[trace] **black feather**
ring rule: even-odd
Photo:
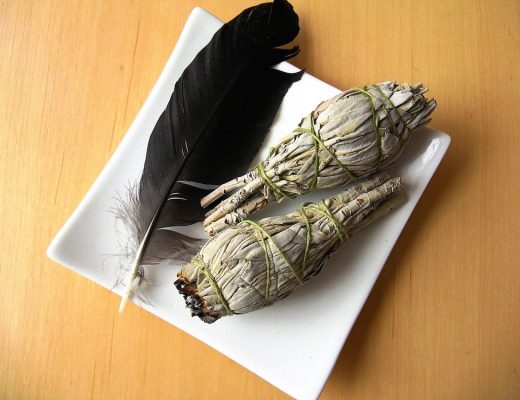
[[[156,224],[157,228],[179,225],[189,225],[203,220],[206,211],[200,206],[200,199],[209,193],[215,187],[247,171],[254,157],[259,150],[273,120],[277,110],[286,92],[294,80],[301,78],[301,73],[289,74],[276,70],[267,68],[253,73],[248,72],[242,75],[225,100],[224,109],[230,111],[217,114],[210,130],[213,134],[202,136],[195,151],[191,153],[169,195],[170,200],[166,201]],[[205,189],[190,185],[186,182],[192,182],[204,185]],[[254,82],[249,81],[251,76],[256,76]]]
[[[191,224],[203,220],[204,212],[200,206],[200,200],[211,188],[245,172],[259,149],[283,98],[292,83],[300,79],[302,73],[291,74],[275,70],[272,66],[297,54],[299,49],[278,49],[274,48],[292,41],[299,31],[298,18],[287,0],[274,0],[245,10],[217,31],[208,45],[198,53],[176,84],[171,98],[150,136],[141,180],[129,197],[128,203],[122,205],[122,218],[127,222],[134,237],[137,261],[134,270],[139,269],[145,260],[175,259],[175,252],[183,255],[178,259],[185,259],[190,248],[195,254],[202,241],[161,228]]]

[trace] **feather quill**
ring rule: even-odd
[[[126,200],[117,205],[117,213],[127,226],[131,235],[128,255],[134,261],[128,272],[128,283],[120,307],[122,312],[128,299],[144,279],[145,267],[177,261],[185,262],[196,253],[205,241],[176,232],[172,227],[189,225],[204,220],[204,211],[200,205],[200,199],[216,186],[246,171],[260,146],[290,85],[301,78],[302,73],[291,74],[276,70],[270,67],[296,55],[299,48],[284,49],[276,48],[293,40],[299,30],[297,15],[287,0],[275,0],[245,10],[217,31],[208,45],[201,50],[177,82],[167,107],[159,118],[150,136],[142,175],[139,182],[130,189]]]

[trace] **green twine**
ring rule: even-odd
[[[311,227],[310,222],[305,210],[305,207],[302,207],[299,211],[303,218],[306,225],[307,230],[306,231],[306,244],[303,258],[301,268],[301,276],[303,277],[307,264],[308,253],[310,248],[311,236]]]
[[[260,176],[267,185],[269,187],[274,191],[280,195],[285,198],[291,198],[291,196],[290,195],[285,193],[280,187],[271,180],[265,171],[263,164],[263,162],[262,161],[257,164],[256,168],[259,178]]]
[[[377,90],[387,99],[394,111],[399,115],[400,119],[408,130],[410,129],[406,121],[402,115],[398,108],[392,101],[383,91],[378,85],[372,86]]]
[[[250,225],[258,236],[256,237],[261,237],[263,242],[265,234],[265,239],[271,242],[282,257],[286,265],[288,266],[296,280],[297,280],[299,284],[302,284],[303,282],[296,272],[294,267],[285,254],[276,243],[272,237],[257,223],[251,220],[245,220],[240,223],[242,224],[246,224]],[[267,247],[263,247],[265,253],[268,258],[267,251]]]
[[[299,211],[303,218],[307,228],[306,235],[306,244],[301,268],[302,274],[302,278],[304,272],[307,265],[308,253],[310,248],[311,236],[311,225],[307,214],[306,209],[312,210],[322,215],[328,219],[332,223],[340,241],[344,241],[347,237],[347,235],[342,225],[332,214],[329,209],[322,200],[317,206],[313,204],[302,207]]]
[[[230,308],[220,288],[215,279],[209,270],[209,268],[205,262],[200,254],[197,254],[192,260],[191,262],[199,267],[199,270],[205,275],[220,301],[226,311],[227,315],[231,315],[235,313],[230,309]]]
[[[410,129],[407,123],[402,115],[399,110],[392,101],[383,91],[379,86],[375,85],[376,86],[372,86],[390,103],[391,108],[398,114],[400,120],[402,121],[405,126],[405,128],[409,131]],[[399,137],[401,136],[397,133],[397,128],[393,119],[391,115],[391,110],[388,110],[383,103],[383,108],[387,116],[388,116],[392,123],[392,129],[394,136]],[[400,142],[400,147],[401,149],[404,143],[408,138],[406,138],[406,139]]]
[[[373,96],[368,92],[366,87],[362,88],[353,88],[352,90],[360,93],[364,95],[367,99],[371,108],[372,114],[372,121],[374,130],[378,144],[378,161],[377,168],[379,168],[381,161],[383,152],[382,147],[382,139],[378,124],[377,117],[377,111],[374,104],[373,100]]]
[[[394,119],[393,119],[391,114],[391,110],[388,110],[385,105],[383,101],[382,103],[382,107],[387,117],[390,119],[391,123],[391,128],[394,135],[394,136],[399,137],[395,123]],[[397,111],[397,110],[391,101],[385,93],[381,90],[379,86],[375,86],[373,87],[388,100],[393,108]]]
[[[267,247],[266,240],[267,240],[262,233],[256,230],[254,230],[255,235],[261,246],[264,252],[266,264],[266,281],[264,297],[264,304],[269,300],[270,284],[270,273],[271,265]]]
[[[332,214],[329,209],[325,204],[323,200],[317,205],[312,204],[305,207],[322,215],[328,219],[332,223],[341,243],[347,238],[347,234],[344,229],[342,225]]]
[[[340,166],[351,179],[355,179],[355,177],[347,167],[343,164],[340,161],[335,154],[321,139],[316,133],[314,129],[314,125],[312,122],[313,118],[313,114],[311,114],[311,129],[304,128],[300,127],[295,129],[294,131],[300,133],[304,133],[311,137],[315,142],[316,146],[315,147],[316,151],[315,158],[317,160],[315,163],[315,167],[314,186],[317,182],[317,180],[319,173],[319,159],[318,155],[319,147],[322,147],[336,162],[338,166]],[[308,190],[310,191],[316,188],[311,186],[311,189]]]

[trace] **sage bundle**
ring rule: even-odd
[[[387,167],[400,155],[410,136],[411,131],[428,123],[430,115],[436,106],[435,100],[425,98],[424,94],[428,90],[421,84],[414,85],[385,82],[362,88],[354,88],[341,93],[329,100],[322,103],[302,121],[292,133],[271,150],[267,158],[247,173],[222,185],[204,198],[201,203],[205,207],[227,194],[233,193],[205,216],[204,225],[207,232],[212,235],[247,218],[251,214],[273,201],[279,202],[286,198],[293,198],[317,189],[337,187],[354,180],[368,176]]]
[[[175,285],[184,298],[193,316],[197,316],[206,323],[211,323],[224,316],[248,313],[272,304],[288,295],[304,282],[319,272],[331,254],[340,244],[366,225],[382,216],[402,202],[405,196],[391,196],[402,188],[401,178],[390,179],[387,175],[380,174],[355,182],[342,193],[324,200],[318,204],[306,204],[301,209],[286,216],[265,218],[257,222],[246,220],[217,234],[207,242],[196,256],[179,273]]]

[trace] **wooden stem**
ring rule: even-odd
[[[234,211],[250,197],[255,194],[258,190],[263,185],[263,181],[259,178],[255,178],[255,179],[247,184],[239,191],[221,203],[213,210],[209,213],[204,221],[203,225],[206,226],[218,220],[223,217],[228,213]]]
[[[210,204],[227,194],[240,188],[247,184],[247,174],[242,176],[234,179],[221,185],[209,194],[202,198],[201,203],[201,207],[205,208]]]

